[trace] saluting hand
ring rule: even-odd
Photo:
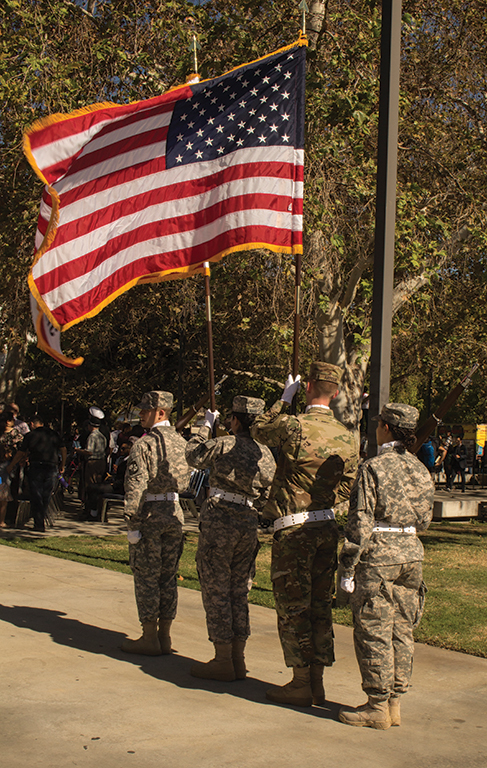
[[[290,373],[286,382],[284,390],[281,397],[281,401],[291,404],[294,396],[299,390],[301,385],[301,378],[299,374],[294,378]]]

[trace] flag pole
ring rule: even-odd
[[[208,365],[209,383],[210,405],[210,411],[216,411],[216,405],[214,371],[213,345],[212,332],[211,304],[210,285],[210,266],[209,262],[204,262],[205,297],[206,309],[207,336],[208,352]]]
[[[293,349],[293,353],[292,374],[295,379],[299,372],[299,344],[300,322],[301,288],[301,279],[302,257],[302,253],[295,253],[295,301],[294,324]],[[306,14],[309,10],[306,0],[302,0],[299,4],[299,8],[302,12],[302,35],[306,37]],[[297,393],[293,399],[291,405],[291,413],[295,415],[297,411]]]
[[[209,384],[210,406],[210,411],[216,411],[216,399],[215,390],[214,367],[213,344],[212,329],[211,306],[210,279],[210,262],[204,262],[205,303],[206,307],[207,340],[208,354],[208,368]],[[189,47],[193,54],[195,76],[198,76],[198,66],[197,51],[202,48],[193,32],[192,41]]]
[[[301,252],[300,253],[295,254],[295,301],[294,324],[293,353],[292,374],[295,379],[299,372],[299,344],[300,322],[301,287],[301,278],[302,256]],[[291,409],[291,413],[295,415],[297,411],[297,393],[292,400]]]

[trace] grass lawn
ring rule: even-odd
[[[429,589],[422,623],[414,635],[418,641],[487,658],[487,525],[474,523],[433,523],[421,537],[425,548],[424,579]],[[90,536],[69,536],[30,540],[24,538],[0,539],[0,543],[127,573],[131,573],[128,562],[128,546],[125,536],[96,537]],[[257,571],[249,599],[251,603],[273,608],[274,604],[270,579],[271,536],[263,534],[257,562]],[[179,571],[181,586],[199,590],[195,561],[197,534],[188,532]],[[334,621],[339,624],[352,625],[349,607],[334,609]]]

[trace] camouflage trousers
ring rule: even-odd
[[[154,515],[144,521],[140,528],[142,536],[138,543],[129,545],[129,554],[130,564],[134,577],[135,595],[140,623],[164,619],[175,619],[177,608],[177,571],[183,548],[183,535],[181,522],[174,517]]]
[[[407,692],[411,675],[414,649],[413,629],[419,622],[418,612],[420,608],[419,592],[422,585],[422,562],[385,566],[371,566],[359,563],[355,572],[355,590],[350,597],[354,623],[354,644],[362,678],[362,688],[367,694],[383,700],[388,699],[391,694],[400,695]]]
[[[278,630],[286,666],[291,667],[304,667],[316,662],[330,667],[334,661],[334,652],[332,618],[332,598],[334,590],[334,576],[337,566],[338,529],[334,522],[286,528],[274,534],[272,553],[271,575],[278,619]]]
[[[244,519],[240,520],[222,511],[210,508],[212,514],[207,516],[203,508],[200,524],[200,532],[196,560],[206,618],[208,633],[211,642],[230,643],[235,638],[245,640],[250,634],[248,596],[255,573],[255,561],[259,547],[257,532],[257,521]]]

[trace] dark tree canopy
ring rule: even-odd
[[[0,159],[1,339],[9,353],[0,388],[4,396],[17,395],[24,407],[41,403],[58,413],[61,395],[71,413],[95,401],[112,414],[136,401],[145,388],[173,389],[181,406],[191,404],[207,387],[203,285],[199,278],[134,288],[94,318],[62,335],[65,352],[85,356],[87,362],[77,371],[66,370],[37,350],[31,340],[26,277],[31,261],[41,187],[22,155],[22,133],[36,118],[106,100],[121,102],[147,98],[183,81],[193,69],[191,42],[195,33],[202,48],[198,52],[200,75],[209,78],[296,40],[302,16],[296,3],[211,0],[199,6],[180,0],[110,0],[84,3],[65,0],[5,0],[0,11]],[[487,9],[484,2],[403,0],[403,33],[398,168],[392,396],[412,401],[427,414],[474,360],[484,357],[486,170],[486,107]],[[369,356],[374,224],[380,30],[380,3],[373,0],[310,2],[306,121],[304,300],[301,354],[303,372],[313,356],[341,364],[346,369],[344,393],[336,408],[350,426],[357,423]],[[221,402],[226,406],[237,389],[273,399],[291,364],[294,284],[293,259],[257,251],[229,257],[212,270],[213,320],[216,376],[236,370],[224,386]],[[465,421],[485,420],[485,388],[480,376],[454,413]]]

